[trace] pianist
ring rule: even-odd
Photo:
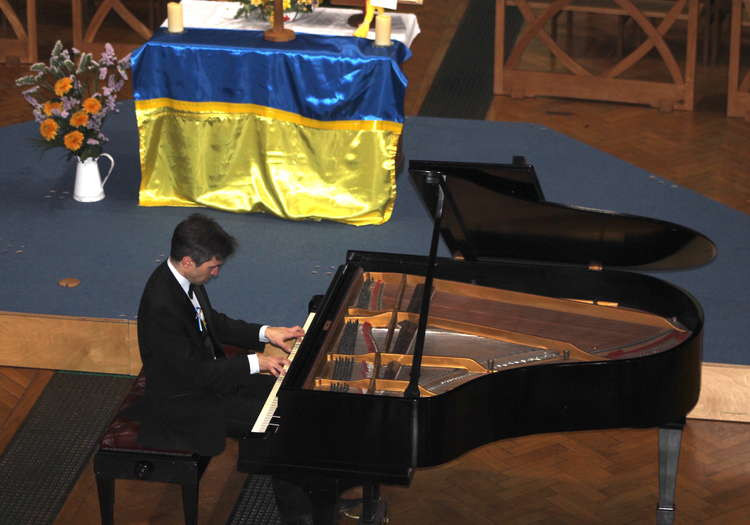
[[[210,457],[223,451],[226,436],[238,437],[244,434],[257,416],[277,376],[288,362],[286,358],[255,353],[228,358],[224,355],[222,344],[258,350],[265,341],[288,351],[294,339],[303,335],[302,327],[270,327],[232,319],[213,309],[204,286],[211,279],[219,275],[222,265],[235,249],[236,241],[213,220],[201,214],[193,214],[178,225],[173,234],[169,259],[156,268],[146,283],[138,312],[138,339],[146,380],[145,402],[138,408],[138,417],[142,422],[139,439],[143,445],[157,449],[186,450]]]

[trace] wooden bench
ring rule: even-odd
[[[549,96],[645,104],[665,110],[677,109],[692,110],[694,102],[694,85],[700,0],[496,0],[494,91],[495,95],[510,95],[514,97]],[[579,12],[630,18],[641,28],[647,39],[625,57],[619,57],[601,73],[592,72],[566,52],[545,29],[548,22],[552,22],[562,12]],[[522,57],[535,38],[543,43],[567,71],[563,72],[532,71],[521,68]],[[648,79],[617,78],[642,60],[653,49],[657,50],[670,77],[670,81],[655,81]],[[506,5],[515,5],[520,11],[526,23],[505,61],[505,9]],[[679,64],[675,51],[666,41],[665,36],[678,19],[686,22],[683,65]],[[654,19],[661,20],[658,24],[652,23]]]
[[[146,378],[141,374],[136,379],[119,409],[117,414],[104,433],[94,458],[94,467],[98,491],[102,525],[109,525],[113,523],[115,492],[115,480],[120,479],[153,481],[179,484],[182,488],[184,518],[187,525],[197,524],[199,483],[202,475],[210,461],[210,457],[200,456],[187,451],[154,450],[139,445],[137,441],[140,423],[123,415],[124,411],[144,395]]]

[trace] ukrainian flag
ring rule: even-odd
[[[159,30],[149,42],[133,53],[134,95],[138,123],[141,169],[140,205],[147,206],[206,206],[236,212],[268,212],[290,219],[329,219],[357,225],[380,224],[390,219],[396,195],[395,160],[403,123],[403,101],[407,81],[399,67],[411,54],[403,44],[396,42],[391,47],[377,47],[367,39],[298,34],[295,40],[283,43],[265,42],[262,32],[190,28],[178,35]]]

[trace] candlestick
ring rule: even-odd
[[[181,4],[177,2],[170,2],[167,4],[168,26],[168,31],[171,33],[179,33],[184,30],[183,13],[183,9]]]
[[[382,46],[391,46],[391,15],[380,14],[376,16],[375,33],[375,45]]]
[[[264,32],[264,39],[273,42],[287,42],[295,39],[296,35],[293,31],[284,27],[284,23],[283,0],[274,0],[274,8],[273,23],[272,27]]]

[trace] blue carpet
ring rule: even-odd
[[[216,218],[239,242],[239,249],[210,288],[212,302],[229,315],[276,324],[300,323],[305,319],[310,296],[325,292],[335,268],[344,262],[347,249],[375,250],[423,254],[429,250],[431,226],[416,193],[408,186],[401,191],[392,220],[382,226],[354,227],[333,222],[287,221],[265,214],[236,214],[199,208],[143,208],[137,206],[140,178],[136,126],[132,103],[123,103],[121,112],[108,120],[105,133],[112,138],[107,150],[116,160],[116,167],[105,187],[107,198],[99,203],[79,203],[71,199],[75,165],[55,149],[42,155],[27,138],[37,135],[36,125],[29,123],[0,128],[4,152],[0,166],[0,220],[4,223],[0,237],[0,267],[7,276],[0,299],[0,310],[95,317],[135,319],[141,290],[152,269],[167,256],[172,229],[177,223],[192,212],[201,211]],[[71,289],[60,288],[56,282],[63,277],[78,277],[82,285]]]
[[[139,208],[136,203],[140,179],[136,125],[131,101],[121,104],[122,111],[108,121],[104,131],[112,140],[107,150],[118,163],[106,188],[107,200],[85,205],[71,199],[75,166],[54,150],[41,156],[28,139],[38,133],[33,122],[1,128],[2,152],[0,159],[0,267],[3,277],[0,310],[20,312],[135,319],[141,288],[155,265],[165,259],[173,226],[196,208]],[[568,137],[538,125],[416,117],[407,120],[403,145],[406,159],[510,162],[512,155],[523,155],[536,167],[547,200],[662,218],[688,226],[707,234],[718,245],[719,257],[713,264],[693,271],[657,275],[694,293],[706,310],[705,361],[750,364],[746,346],[750,333],[743,318],[750,309],[750,292],[748,284],[750,217],[666,181]],[[305,318],[307,301],[313,294],[324,293],[336,267],[343,262],[347,249],[355,249],[424,254],[429,250],[430,222],[406,175],[400,174],[399,195],[392,220],[381,226],[354,227],[330,222],[292,222],[261,214],[236,214],[203,209],[239,239],[240,251],[225,267],[221,277],[210,285],[211,300],[228,315],[275,324],[297,324]],[[70,290],[57,286],[58,279],[75,276],[83,284]]]

